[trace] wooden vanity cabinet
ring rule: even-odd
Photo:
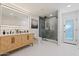
[[[11,51],[19,48],[24,46],[29,45],[33,43],[33,35],[31,34],[22,34],[20,35],[15,35],[3,36],[0,37],[0,54],[3,54]]]

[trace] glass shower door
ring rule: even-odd
[[[56,17],[51,17],[53,18],[46,19],[45,22],[45,35],[47,40],[54,41],[58,41],[57,37],[58,38],[57,36],[58,32],[57,33],[58,27],[57,29],[58,25],[58,22]]]

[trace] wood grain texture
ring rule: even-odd
[[[0,37],[0,54],[4,54],[11,51],[19,48],[23,46],[30,45],[32,42],[33,44],[33,35],[31,34],[20,34],[22,35],[17,35],[5,36]]]

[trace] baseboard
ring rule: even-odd
[[[77,44],[67,42],[63,42],[69,44],[75,45]]]
[[[47,41],[52,42],[58,44],[58,41],[51,39],[46,39],[43,41]]]

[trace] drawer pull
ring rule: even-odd
[[[29,35],[27,35],[27,40],[29,40]]]
[[[11,41],[12,44],[15,43],[15,38],[13,37],[12,36]]]

